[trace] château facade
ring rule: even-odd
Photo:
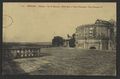
[[[76,29],[75,36],[76,34],[75,40],[76,38],[76,47],[88,49],[94,48],[100,50],[111,50],[116,49],[116,40],[115,42],[116,38],[116,27],[115,22],[113,23],[110,21],[108,21],[97,19],[94,24],[90,24],[78,26]]]

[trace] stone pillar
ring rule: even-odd
[[[102,40],[100,43],[100,50],[102,50]]]
[[[108,44],[108,50],[111,50],[112,49],[111,45],[111,41],[109,39]]]
[[[67,47],[71,47],[69,45],[69,41],[67,41]]]

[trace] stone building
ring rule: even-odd
[[[76,40],[76,47],[88,49],[95,48],[93,49],[104,50],[111,50],[117,48],[114,46],[116,46],[115,42],[116,34],[116,30],[115,32],[116,26],[115,28],[115,23],[109,22],[111,21],[106,21],[98,19],[94,24],[90,24],[78,26],[76,29],[76,33],[75,31],[76,37],[75,36]]]

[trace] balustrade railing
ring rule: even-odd
[[[10,48],[11,47],[7,48],[3,48],[3,52],[2,53],[4,57],[11,58],[20,58],[33,57],[37,57],[41,56],[42,52],[41,54],[41,48],[48,48],[51,46],[43,46],[41,47],[24,47]]]

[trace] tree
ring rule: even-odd
[[[52,45],[57,47],[62,46],[63,46],[64,42],[64,39],[63,38],[59,36],[55,36],[52,40]]]

